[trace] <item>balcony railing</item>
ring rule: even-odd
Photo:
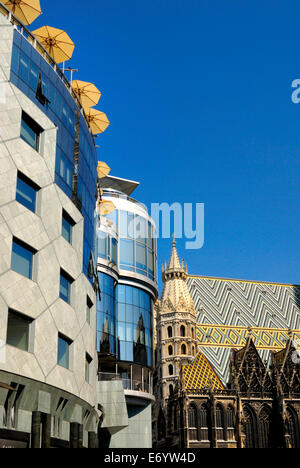
[[[152,392],[151,385],[147,382],[143,382],[140,380],[135,380],[126,378],[122,378],[120,374],[110,373],[106,373],[100,372],[98,375],[98,379],[100,382],[115,381],[122,381],[123,386],[124,390],[139,392],[148,393],[152,394]]]

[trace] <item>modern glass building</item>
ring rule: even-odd
[[[100,381],[116,377],[121,380],[126,399],[128,414],[130,415],[134,408],[140,408],[142,419],[144,410],[148,412],[154,399],[153,394],[153,304],[157,296],[157,251],[156,228],[145,206],[130,197],[138,183],[113,177],[107,177],[101,180],[101,186],[103,190],[103,200],[113,202],[116,208],[112,213],[98,219],[97,238],[95,253],[102,294],[97,304],[97,349],[99,356]],[[128,427],[112,437],[110,447],[118,447],[118,436],[126,446],[131,447],[132,430]],[[149,446],[151,431],[151,410],[144,423],[149,431],[138,438],[140,446]]]
[[[4,5],[0,3],[0,319],[0,446],[63,447],[95,446],[99,415],[97,409],[97,376],[98,362],[96,350],[96,296],[93,286],[96,273],[91,262],[95,239],[94,218],[97,171],[97,155],[93,137],[80,104],[70,84],[58,66],[32,34]]]

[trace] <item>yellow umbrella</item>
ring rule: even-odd
[[[76,80],[72,82],[72,86],[74,91],[77,95],[83,107],[86,108],[92,107],[98,104],[99,101],[101,96],[101,92],[97,89],[95,85],[91,83],[77,80]]]
[[[105,113],[99,111],[95,109],[85,109],[85,110],[90,127],[93,133],[93,134],[97,134],[102,133],[106,130],[110,123]]]
[[[104,162],[98,162],[98,169],[97,167],[98,177],[100,179],[106,177],[110,172],[111,170],[109,166]]]
[[[42,12],[39,0],[2,0],[2,3],[8,8],[18,17],[20,21],[26,25],[30,25],[37,17],[41,15]]]
[[[34,35],[45,48],[55,61],[57,63],[61,63],[71,59],[74,51],[75,45],[66,32],[62,30],[47,26],[42,27],[32,32]]]
[[[99,200],[98,205],[98,212],[100,216],[101,216],[107,215],[113,212],[116,208],[116,207],[113,202],[105,200]]]

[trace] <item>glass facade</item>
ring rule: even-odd
[[[148,367],[152,367],[153,362],[152,358],[153,352],[153,301],[150,294],[138,288],[125,285],[115,285],[115,280],[110,276],[103,273],[99,273],[99,279],[101,291],[101,301],[98,301],[97,308],[97,351],[103,354],[111,354],[115,355],[119,361],[133,362]]]
[[[117,335],[119,356],[119,360],[133,362],[148,367],[152,367],[153,363],[152,359],[153,351],[152,347],[153,339],[153,303],[152,299],[148,293],[138,288],[125,285],[118,285],[116,289]]]
[[[156,229],[148,219],[131,212],[119,210],[115,210],[112,215],[105,217],[112,221],[115,225],[116,229],[119,234],[118,239],[109,233],[102,231],[98,231],[97,238],[98,245],[97,248],[99,257],[108,261],[116,265],[122,270],[130,271],[147,277],[154,282],[157,279],[156,268],[157,259],[156,254]]]
[[[57,137],[55,181],[68,197],[72,200],[72,185],[73,175],[78,176],[78,198],[82,205],[81,210],[85,221],[84,237],[83,268],[84,272],[88,277],[88,266],[94,243],[94,224],[95,194],[97,175],[97,152],[87,124],[70,92],[61,78],[52,65],[46,61],[34,47],[19,31],[15,29],[10,80],[16,86],[39,107],[58,128]],[[79,133],[79,165],[76,166],[73,162],[75,134]],[[43,105],[37,98],[37,88],[41,76],[43,93],[50,103]],[[34,136],[23,125],[22,134],[34,144]]]

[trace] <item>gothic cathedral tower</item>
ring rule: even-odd
[[[184,262],[180,262],[177,251],[174,237],[172,245],[172,251],[169,265],[165,264],[162,273],[162,278],[164,285],[162,299],[156,303],[156,351],[157,373],[157,406],[163,409],[167,399],[173,391],[177,382],[182,364],[187,364],[191,362],[197,353],[196,326],[196,314],[193,301],[188,289],[186,282],[188,275],[187,267]]]

